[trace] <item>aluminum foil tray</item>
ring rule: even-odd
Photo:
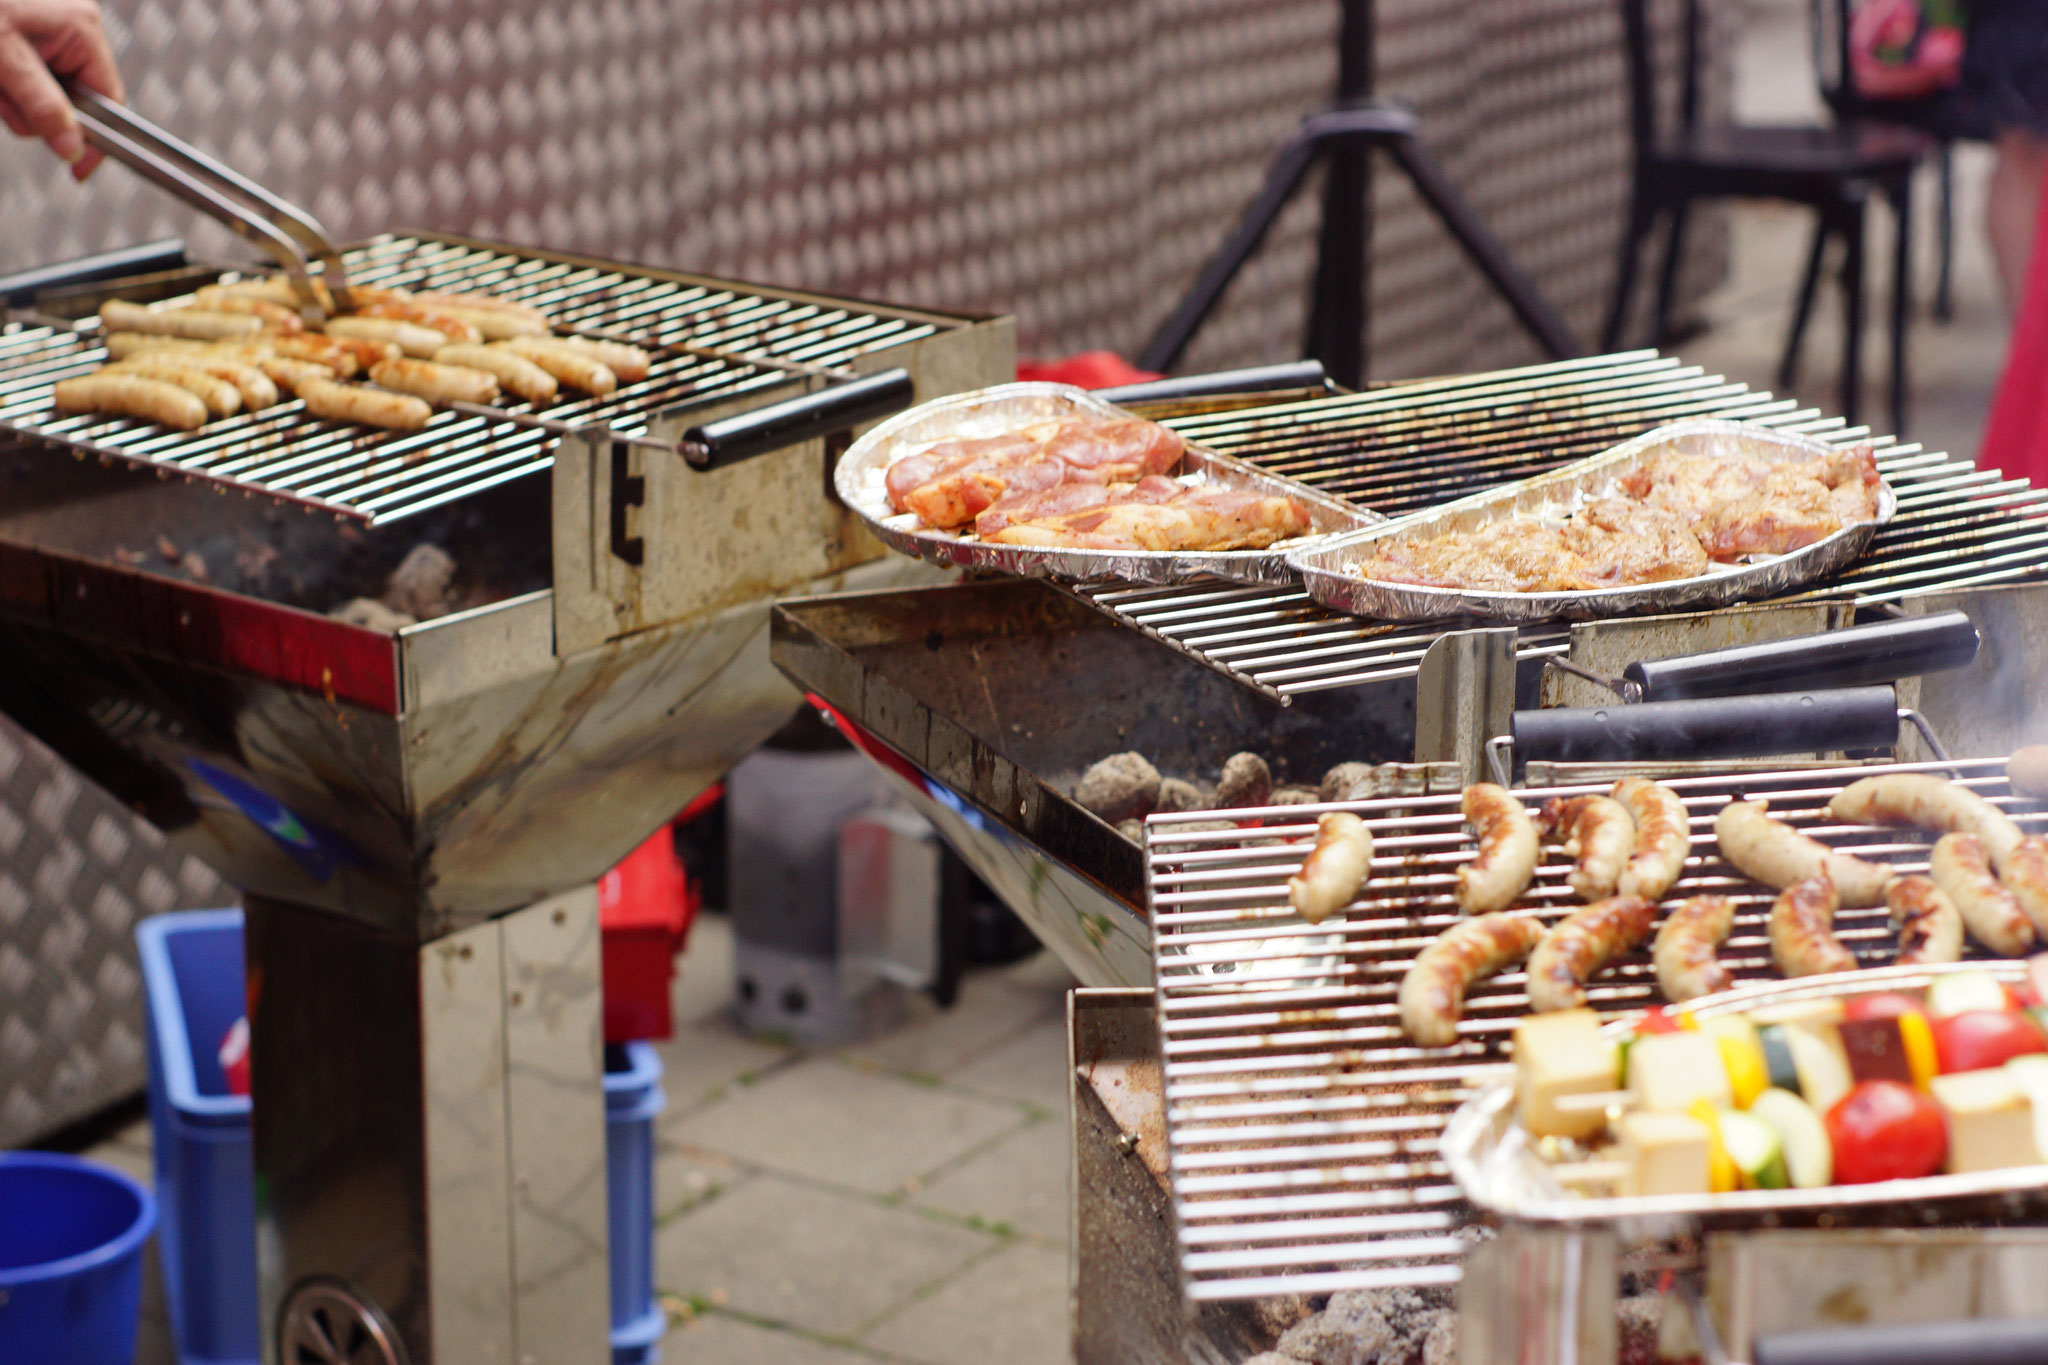
[[[1921,1226],[1937,1220],[1947,1226],[2048,1214],[2048,1165],[1828,1187],[1661,1197],[1574,1197],[1558,1185],[1516,1121],[1513,1082],[1505,1071],[1456,1110],[1442,1133],[1440,1153],[1463,1194],[1476,1208],[1495,1217],[1543,1224],[1612,1226],[1628,1241],[1647,1242],[1707,1230],[1812,1226]],[[2027,978],[2021,961],[1969,961],[1926,966],[1878,968],[1785,981],[1761,982],[1687,1002],[1689,1011],[1708,1017],[1821,998],[1924,988],[1940,975],[1958,972],[1988,973],[2016,985]],[[1633,1015],[1609,1023],[1610,1033],[1625,1032]]]
[[[886,545],[937,564],[989,570],[1016,575],[1075,579],[1120,578],[1142,583],[1168,584],[1211,575],[1244,582],[1292,584],[1297,576],[1288,565],[1289,551],[1309,549],[1338,534],[1387,524],[1385,517],[1235,459],[1190,445],[1178,477],[1182,482],[1294,497],[1307,506],[1315,533],[1258,550],[1191,552],[1097,550],[1001,545],[922,526],[914,514],[891,511],[884,482],[887,468],[897,459],[945,438],[987,436],[1062,417],[1118,418],[1130,415],[1079,388],[1053,383],[1017,383],[954,395],[919,406],[870,428],[842,457],[833,473],[836,493]]]
[[[1813,544],[1779,556],[1714,569],[1697,577],[1602,590],[1514,593],[1425,586],[1363,578],[1352,569],[1379,540],[1397,536],[1431,536],[1474,529],[1516,515],[1556,520],[1583,504],[1611,494],[1619,477],[1640,465],[1654,448],[1671,444],[1688,453],[1742,455],[1773,461],[1804,461],[1835,449],[1810,437],[1742,423],[1698,419],[1657,428],[1595,456],[1524,481],[1468,497],[1388,524],[1291,550],[1287,558],[1316,602],[1359,616],[1392,620],[1421,620],[1470,615],[1522,622],[1560,618],[1585,619],[1716,606],[1780,594],[1836,572],[1858,557],[1898,509],[1895,491],[1881,481],[1877,520],[1848,526]]]

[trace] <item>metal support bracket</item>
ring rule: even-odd
[[[1415,762],[1457,762],[1466,783],[1479,780],[1486,758],[1486,744],[1492,737],[1509,733],[1516,704],[1516,645],[1518,632],[1510,626],[1452,632],[1430,644],[1419,664],[1416,683]]]
[[[632,518],[628,515],[631,509],[645,509],[646,481],[644,476],[630,474],[632,447],[627,441],[613,440],[610,444],[611,475],[610,482],[610,553],[626,563],[638,567],[644,564],[645,552],[643,536],[630,534]]]

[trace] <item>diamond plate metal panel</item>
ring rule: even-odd
[[[854,5],[775,0],[504,0],[107,0],[111,28],[137,108],[309,207],[343,238],[415,225],[825,291],[970,311],[1014,311],[1027,355],[1106,347],[1134,354],[1250,199],[1270,152],[1333,87],[1335,0],[864,0]],[[1613,0],[1379,0],[1380,89],[1422,109],[1429,145],[1573,324],[1589,335],[1605,301],[1626,175],[1619,25]],[[1511,363],[1534,351],[1391,174],[1378,176],[1373,370],[1379,378]],[[241,258],[242,244],[114,166],[78,189],[39,147],[0,145],[0,269],[45,263],[124,243],[183,233],[203,252]],[[1186,358],[1192,370],[1296,355],[1313,257],[1316,197],[1308,194],[1288,213]],[[1710,249],[1693,264],[1693,287],[1718,272]]]
[[[143,1086],[146,1068],[142,994],[133,938],[134,925],[143,915],[232,903],[236,898],[204,864],[170,852],[157,834],[4,718],[0,718],[0,1149],[35,1140]]]

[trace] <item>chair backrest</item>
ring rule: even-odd
[[[1637,156],[1646,156],[1659,140],[1658,63],[1651,0],[1620,0],[1630,90],[1631,134]],[[1704,18],[1699,0],[1680,0],[1679,56],[1681,82],[1675,132],[1688,133],[1697,127],[1699,112],[1699,72]]]
[[[1810,7],[1813,55],[1819,92],[1825,104],[1838,116],[1847,116],[1862,103],[1851,85],[1849,48],[1851,0],[1811,0]]]

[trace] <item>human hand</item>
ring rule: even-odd
[[[60,80],[71,79],[119,103],[125,94],[107,42],[97,0],[0,0],[0,121],[18,136],[42,138],[72,169],[74,179],[83,181],[100,161],[100,153],[87,147]]]

